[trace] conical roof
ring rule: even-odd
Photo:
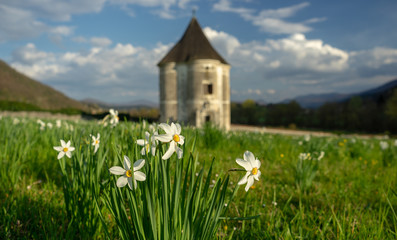
[[[158,64],[158,66],[171,62],[187,62],[192,60],[205,59],[212,59],[219,60],[221,63],[228,64],[217,52],[212,46],[206,37],[202,30],[200,25],[195,17],[193,17],[190,22],[184,34],[177,44],[171,49],[168,53]]]

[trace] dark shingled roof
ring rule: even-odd
[[[158,64],[158,66],[171,62],[187,62],[192,60],[205,59],[212,59],[219,60],[221,63],[228,64],[217,52],[212,46],[206,37],[201,28],[198,22],[194,16],[188,26],[184,34],[177,44],[171,49],[168,53]]]

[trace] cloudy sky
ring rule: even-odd
[[[248,98],[270,102],[277,102],[287,98],[313,93],[345,92],[356,92],[371,88],[397,78],[397,1],[377,0],[293,1],[257,0],[13,0],[0,2],[0,58],[19,71],[58,90],[75,99],[93,98],[112,103],[147,100],[157,103],[159,96],[157,63],[181,37],[192,16],[192,9],[196,9],[196,16],[209,40],[218,51],[231,65],[231,88],[233,101],[241,101]]]

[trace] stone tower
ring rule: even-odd
[[[217,52],[212,46],[204,34],[196,18],[193,16],[183,36],[179,41],[158,64],[160,71],[160,121],[165,122],[168,120],[182,122],[195,126],[200,127],[206,122],[211,122],[224,129],[230,130],[230,66]]]

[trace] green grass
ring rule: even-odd
[[[210,126],[198,130],[182,127],[182,134],[185,138],[185,155],[190,154],[195,136],[197,140],[192,156],[196,159],[197,174],[202,167],[205,179],[213,158],[214,162],[210,182],[229,175],[229,193],[233,191],[243,173],[227,170],[240,167],[235,162],[236,158],[243,158],[243,153],[248,150],[261,160],[261,177],[247,193],[241,185],[232,201],[228,206],[225,216],[217,230],[217,238],[226,239],[397,239],[397,147],[392,139],[385,139],[390,147],[382,151],[380,144],[381,140],[337,137],[313,137],[308,141],[300,137],[241,132],[224,132]],[[143,124],[124,122],[114,128],[104,127],[94,122],[64,122],[59,129],[53,121],[54,127],[42,130],[35,120],[22,119],[17,123],[11,118],[3,117],[0,121],[0,239],[73,239],[86,238],[86,233],[91,228],[90,237],[95,239],[120,238],[116,220],[100,198],[95,205],[95,197],[102,197],[110,193],[114,177],[109,175],[108,168],[119,164],[118,154],[128,155],[134,162],[139,156],[140,147],[135,145],[135,140],[143,138],[144,132]],[[76,149],[73,153],[74,160],[63,158],[69,167],[66,175],[71,174],[70,169],[96,169],[96,178],[85,177],[81,172],[75,172],[69,190],[64,190],[65,174],[61,169],[53,146],[60,146],[59,139],[71,140]],[[101,133],[101,143],[97,154],[93,156],[90,134]],[[300,153],[316,154],[325,151],[325,157],[318,161],[314,159],[302,161],[298,158]],[[255,219],[241,221],[242,217],[261,215]],[[104,166],[94,165],[104,161]],[[91,190],[81,193],[82,188]],[[175,157],[169,160],[177,161]]]

